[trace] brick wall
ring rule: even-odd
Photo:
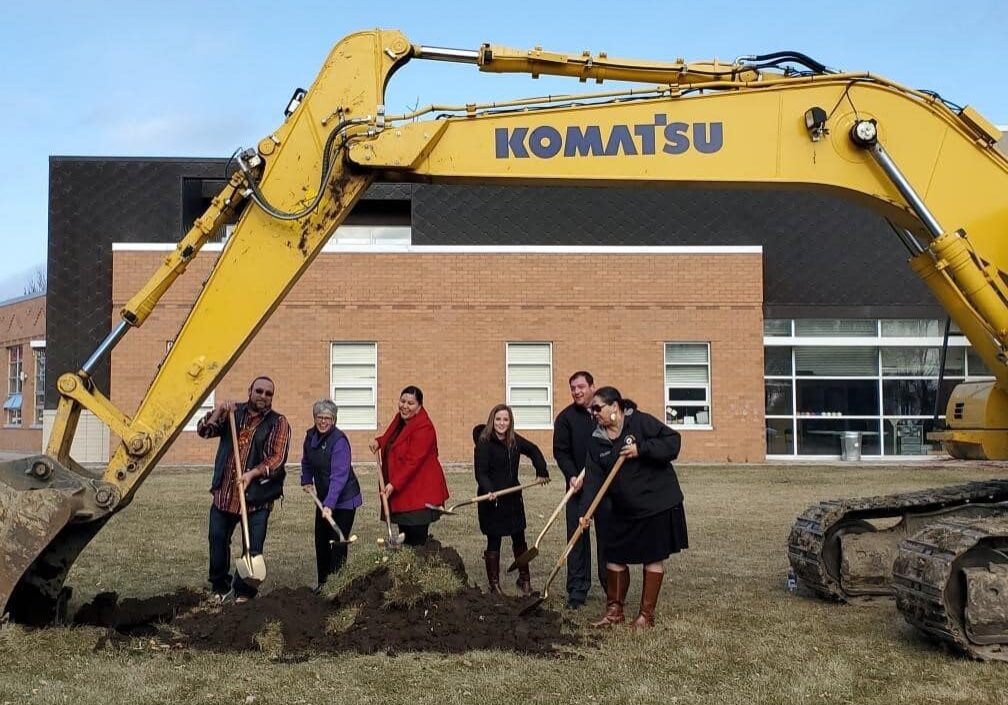
[[[639,403],[641,409],[661,417],[664,403],[664,342],[711,342],[712,430],[684,430],[683,460],[758,462],[764,459],[762,316],[762,256],[758,252],[724,254],[389,253],[322,253],[216,389],[216,399],[245,399],[248,382],[257,374],[269,374],[277,383],[276,409],[286,414],[296,432],[290,461],[298,460],[304,431],[311,423],[311,402],[330,393],[330,341],[376,341],[378,350],[378,419],[382,428],[393,418],[400,389],[412,383],[424,389],[426,407],[438,429],[441,458],[447,461],[472,461],[471,426],[485,421],[490,408],[505,399],[505,343],[544,340],[553,343],[553,415],[569,403],[568,374],[582,368],[592,371],[598,385],[611,384]],[[217,254],[205,252],[198,257],[141,329],[129,333],[112,355],[113,400],[128,416],[134,411]],[[114,253],[113,300],[116,310],[148,279],[165,253],[119,250]],[[165,457],[164,463],[210,463],[214,446],[185,431]],[[368,458],[367,441],[380,431],[348,431],[356,458]],[[551,456],[551,431],[522,432]]]
[[[45,317],[46,297],[41,295],[12,300],[0,305],[0,391],[4,403],[9,398],[10,348],[20,347],[24,380],[22,386],[21,425],[11,425],[6,411],[2,412],[2,424],[0,428],[0,450],[34,453],[39,452],[42,446],[42,425],[35,423],[36,358],[31,341],[45,341]]]

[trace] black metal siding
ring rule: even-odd
[[[701,189],[695,190],[447,186],[381,183],[372,185],[352,219],[374,223],[387,208],[390,223],[411,220],[415,245],[763,245],[766,317],[940,317],[944,314],[905,264],[906,254],[883,220],[868,210],[837,198],[804,192]],[[215,181],[223,178],[226,159],[114,158],[51,157],[50,161],[47,326],[48,368],[56,373],[78,368],[111,328],[111,243],[176,242],[204,207]],[[46,407],[56,406],[55,373],[47,379]],[[96,372],[99,387],[109,390],[107,361]]]

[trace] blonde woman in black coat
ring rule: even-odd
[[[524,455],[531,460],[537,476],[548,481],[549,477],[544,456],[536,445],[514,432],[514,419],[511,407],[500,403],[491,410],[486,424],[475,427],[473,431],[475,444],[474,461],[478,494],[482,495],[519,485],[518,472],[520,456]],[[490,593],[501,593],[499,582],[501,542],[504,536],[511,536],[513,554],[516,558],[528,550],[525,535],[526,519],[521,491],[497,498],[493,497],[478,504],[480,530],[487,538],[487,548],[484,555]],[[526,566],[519,569],[516,585],[525,596],[531,594],[530,570]]]

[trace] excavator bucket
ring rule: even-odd
[[[96,506],[95,495],[101,484],[100,479],[69,470],[47,456],[35,456],[0,464],[0,613],[8,613],[13,621],[31,625],[43,625],[63,620],[70,591],[62,585],[75,559],[112,514]]]

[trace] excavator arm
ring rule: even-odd
[[[1003,360],[1008,339],[1008,305],[1003,273],[1008,261],[1002,236],[1008,225],[1008,161],[992,147],[1000,133],[969,108],[955,113],[933,95],[912,91],[870,74],[837,74],[799,54],[781,53],[724,63],[646,62],[490,46],[471,51],[416,46],[399,32],[376,30],[350,35],[332,49],[317,79],[278,129],[238,157],[239,170],[149,282],[122,310],[122,320],[79,371],[59,377],[60,403],[47,454],[0,467],[0,602],[17,621],[40,623],[58,618],[69,592],[62,585],[75,558],[112,514],[124,508],[208,392],[216,385],[375,178],[452,183],[723,185],[806,188],[831,191],[869,205],[892,221],[911,254],[913,264],[998,377],[985,405],[1008,415],[1001,390],[1008,380]],[[90,372],[131,328],[144,324],[160,297],[227,218],[244,204],[242,215],[142,402],[130,417],[117,408],[94,386]],[[552,96],[479,105],[431,106],[407,115],[385,115],[384,89],[393,72],[412,58],[473,63],[483,71],[565,75],[588,81],[616,80],[655,85],[573,96]],[[106,423],[121,440],[103,473],[91,473],[69,457],[77,419],[85,408]],[[1008,451],[1001,439],[990,448]]]

